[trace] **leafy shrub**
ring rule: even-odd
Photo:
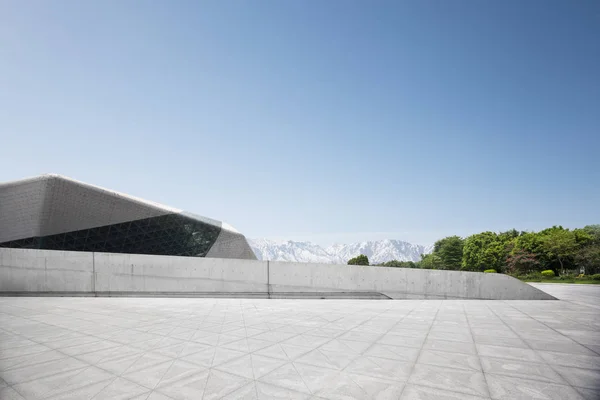
[[[496,273],[498,272],[494,269],[488,269],[483,272],[485,273]]]
[[[571,280],[575,279],[575,275],[573,274],[563,274],[565,275],[561,275],[560,278],[562,280]]]
[[[363,265],[367,266],[369,265],[369,261],[367,256],[362,254],[349,260],[347,264],[350,265]]]
[[[593,274],[595,275],[591,275],[591,279],[594,280],[600,280],[600,274]]]
[[[553,270],[545,270],[541,272],[541,275],[546,278],[551,278],[555,277],[555,274]]]
[[[516,276],[518,279],[528,281],[535,281],[540,282],[542,281],[542,277],[541,273],[537,272],[531,272],[529,273]]]

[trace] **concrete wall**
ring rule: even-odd
[[[306,292],[367,291],[381,293],[391,298],[398,299],[424,298],[433,299],[459,299],[463,298],[474,299],[552,299],[553,297],[507,275],[472,272],[393,268],[304,263],[270,262],[270,283],[272,292]]]
[[[103,253],[95,253],[95,291],[103,293],[112,292],[140,292],[157,293],[161,292],[176,293],[189,292],[212,293],[224,292],[243,293],[267,293],[267,263],[251,260],[234,260],[211,258],[180,257]]]
[[[549,295],[520,281],[505,275],[455,271],[446,271],[320,264],[275,262],[248,260],[137,255],[126,254],[70,252],[0,248],[0,294],[46,293],[50,292],[89,295],[146,295],[169,294],[209,296],[278,297],[346,297],[374,298],[493,299],[554,299]]]
[[[0,248],[0,292],[43,292],[88,293],[93,292],[94,282],[93,272],[94,254],[82,252],[48,251]]]

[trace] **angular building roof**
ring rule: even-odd
[[[175,208],[99,187],[54,174],[48,174],[37,177],[4,183],[0,183],[0,247],[11,247],[65,250],[168,255],[201,256],[205,257],[255,259],[254,254],[243,235],[226,223],[185,212]]]

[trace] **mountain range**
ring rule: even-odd
[[[348,260],[361,254],[367,255],[371,264],[375,264],[393,260],[404,261],[419,261],[422,254],[426,254],[432,251],[433,246],[427,246],[417,245],[402,241],[389,239],[348,244],[335,244],[325,248],[310,242],[278,241],[266,239],[249,239],[249,244],[259,260],[324,263],[341,264],[346,264]]]

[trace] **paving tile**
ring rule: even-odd
[[[343,369],[353,360],[359,356],[351,353],[349,354],[336,352],[319,349],[316,349],[297,358],[295,361],[306,364],[339,370]]]
[[[70,392],[87,386],[114,378],[114,375],[95,367],[89,367],[61,373],[14,385],[14,389],[16,390],[29,400],[34,400],[52,396],[58,394]]]
[[[458,353],[429,350],[422,350],[418,358],[417,363],[452,368],[481,371],[481,367],[479,359],[477,356]]]
[[[520,378],[527,377],[527,379],[543,381],[565,385],[568,383],[548,365],[521,361],[486,357],[481,357],[481,361],[483,369],[486,374],[490,373],[495,374],[511,376]]]
[[[556,400],[580,400],[585,399],[575,389],[570,386],[553,384],[534,380],[528,380],[507,376],[491,374],[486,374],[487,381],[491,396],[495,400],[529,400],[533,399]]]
[[[113,378],[106,380],[91,384],[68,392],[55,395],[50,397],[49,400],[90,400],[106,387],[113,382],[115,378]]]
[[[315,394],[327,387],[329,387],[338,379],[340,372],[334,369],[324,368],[303,364],[295,361],[293,364],[301,378],[312,394]]]
[[[250,380],[242,377],[213,369],[210,371],[202,399],[205,400],[214,400],[219,399],[245,385],[250,382]]]
[[[339,339],[368,342],[371,343],[377,340],[382,336],[380,333],[376,333],[357,331],[352,331],[352,330],[338,337]]]
[[[247,353],[239,351],[223,348],[216,348],[215,350],[214,357],[212,361],[212,366],[218,366],[227,362],[234,359],[239,358],[247,354]]]
[[[571,340],[565,339],[564,338],[560,340],[547,341],[537,340],[526,340],[527,344],[534,350],[550,350],[556,352],[560,352],[569,354],[592,355],[597,355],[586,347],[579,344]]]
[[[155,391],[170,397],[176,400],[198,399],[202,399],[202,398],[209,374],[209,370],[204,370],[200,372],[168,384],[166,385],[160,385]]]
[[[62,349],[70,347],[77,346],[85,344],[98,342],[101,341],[97,337],[80,334],[76,337],[62,338],[62,337],[58,340],[51,341],[47,342],[44,342],[44,345],[50,348],[55,349]]]
[[[521,339],[516,337],[497,337],[490,333],[493,332],[488,332],[488,335],[474,335],[473,337],[476,344],[490,345],[507,347],[520,348],[528,349],[529,347],[527,343]]]
[[[544,362],[541,358],[537,353],[532,350],[519,348],[514,348],[501,346],[485,345],[481,345],[477,344],[476,346],[480,356],[500,358],[510,359],[523,361],[534,362]]]
[[[466,342],[461,342],[441,340],[431,339],[428,338],[423,345],[423,349],[433,350],[440,351],[451,352],[477,355],[477,350],[474,343]]]
[[[295,367],[291,362],[278,368],[272,372],[258,379],[261,382],[303,393],[311,394],[310,390]]]
[[[45,352],[52,350],[48,347],[40,344],[36,344],[36,345],[21,347],[4,349],[0,349],[0,360],[9,358],[18,357]]]
[[[33,380],[63,372],[67,372],[73,370],[80,369],[88,366],[88,364],[70,357],[67,358],[19,367],[7,370],[2,373],[2,378],[10,385]]]
[[[108,299],[46,298],[41,303],[38,298],[0,298],[0,389],[8,393],[7,378],[19,381],[13,388],[28,400],[43,398],[79,400],[102,396],[135,400],[173,400],[208,397],[231,399],[308,398],[318,400],[337,398],[388,398],[417,399],[478,399],[491,397],[476,363],[481,359],[493,398],[598,399],[600,345],[595,344],[600,327],[597,309],[579,301],[536,302],[528,301],[409,300],[393,302],[335,300],[321,301],[238,299]],[[49,347],[56,347],[74,354],[73,358]],[[76,368],[88,364],[95,366]]]
[[[365,376],[353,374],[341,374],[327,386],[316,394],[326,399],[341,400],[358,399],[356,400],[368,399],[387,400],[398,399],[404,387],[404,383],[400,382],[392,382],[388,380],[379,379],[369,376]]]
[[[95,400],[125,400],[143,393],[149,393],[147,388],[123,378],[117,378],[92,398]]]
[[[10,387],[0,387],[0,399],[5,400],[26,400],[25,398],[20,395],[17,391]]]
[[[345,371],[352,374],[369,376],[401,382],[407,381],[413,364],[409,362],[404,362],[396,360],[376,357],[361,356],[356,359],[346,367]]]
[[[167,361],[162,363],[155,365],[139,370],[133,372],[125,373],[122,376],[128,380],[143,386],[151,390],[155,388],[156,386],[161,380],[166,373],[170,368],[174,361]]]
[[[128,346],[119,346],[88,353],[80,354],[73,357],[77,359],[85,362],[91,364],[96,364],[102,362],[106,362],[112,360],[122,359],[127,357],[140,356],[145,352],[142,350]]]
[[[29,354],[0,360],[0,373],[3,371],[14,368],[24,367],[30,365],[35,364],[62,359],[68,358],[68,356],[55,350],[49,350],[39,353]]]
[[[388,345],[377,343],[369,348],[364,354],[366,356],[370,356],[384,358],[388,358],[401,361],[410,362],[415,362],[419,354],[420,349],[412,347],[405,347]]]
[[[392,334],[386,334],[379,339],[378,343],[382,344],[395,346],[410,347],[421,348],[425,340],[425,337],[409,337]]]
[[[151,392],[148,396],[147,394],[143,394],[135,398],[130,399],[133,400],[173,400],[172,398],[160,393],[161,392],[153,391],[155,392]]]
[[[562,367],[558,369],[559,373],[563,376],[566,381],[573,386],[590,389],[596,390],[600,390],[600,370],[585,369],[581,368],[566,367]]]
[[[596,331],[586,330],[562,329],[559,329],[558,332],[580,343],[585,344],[597,344],[600,340],[600,332]]]
[[[166,386],[175,382],[191,376],[200,374],[208,370],[206,367],[202,367],[179,359],[173,361],[158,383],[156,383],[155,388],[158,387]]]
[[[286,345],[290,345],[308,347],[315,348],[320,346],[329,341],[329,339],[320,336],[316,336],[304,334],[300,335],[297,335],[285,340],[280,343]]]
[[[593,356],[574,354],[565,355],[564,353],[553,352],[549,351],[539,351],[538,353],[548,364],[590,369],[596,369],[600,370],[600,356]]]
[[[222,346],[225,348],[236,350],[248,353],[256,351],[273,345],[273,342],[251,338],[244,338],[237,341],[231,342]]]
[[[60,351],[68,355],[73,356],[97,351],[105,349],[119,347],[120,345],[119,343],[103,340],[99,341],[93,342],[79,345],[62,348],[61,347]]]
[[[600,390],[594,390],[583,388],[574,388],[587,400],[596,400],[600,399]]]
[[[471,334],[467,332],[446,332],[436,331],[430,333],[427,337],[435,340],[444,340],[462,342],[466,342],[470,343],[473,342],[473,338]]]
[[[342,339],[333,339],[318,347],[323,350],[342,353],[347,354],[354,354],[359,355],[365,352],[373,343],[368,342],[347,340]]]
[[[455,392],[413,384],[407,384],[399,400],[486,400],[490,398],[484,397],[469,395],[463,393]]]
[[[416,364],[410,376],[409,383],[414,384],[418,384],[444,390],[485,397],[489,396],[486,382],[483,373],[473,370],[463,370],[440,367],[421,364]]]

